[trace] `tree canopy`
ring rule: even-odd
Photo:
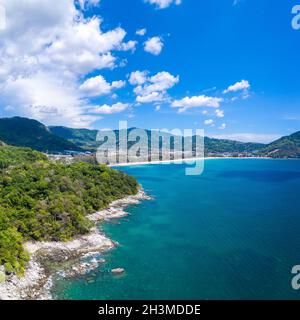
[[[30,149],[6,147],[0,147],[0,162],[1,166],[0,187],[0,265],[5,265],[6,271],[22,274],[29,256],[23,251],[22,242],[27,240],[50,241],[66,241],[77,235],[85,234],[90,230],[91,224],[86,215],[107,207],[112,201],[137,192],[138,184],[135,179],[122,172],[111,169],[104,165],[96,165],[80,162],[69,164],[48,161],[44,155]]]

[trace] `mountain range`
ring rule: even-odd
[[[67,140],[52,133],[48,127],[41,123],[35,120],[25,118],[17,117],[11,118],[0,118],[0,140],[9,145],[21,147],[29,147],[35,150],[44,152],[53,153],[61,152],[65,150],[72,150],[79,151],[81,150],[78,146]]]
[[[14,146],[29,147],[36,150],[48,153],[64,153],[68,150],[76,152],[84,152],[86,151],[95,152],[100,143],[96,141],[98,131],[87,129],[77,129],[59,126],[54,126],[48,127],[41,123],[35,120],[20,117],[4,118],[0,119],[0,142]],[[248,142],[248,143],[230,140],[205,137],[204,141],[205,149],[205,155],[217,156],[228,155],[238,156],[243,155],[249,155],[266,156],[276,158],[300,158],[300,131],[289,136],[283,137],[269,144],[254,143]],[[116,130],[117,141],[119,140],[120,132]],[[166,138],[170,138],[170,134],[162,133]],[[149,142],[151,136],[151,132],[147,131]],[[130,132],[133,128],[127,130]]]

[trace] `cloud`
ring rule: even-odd
[[[119,102],[110,106],[106,104],[99,107],[96,107],[90,110],[91,113],[103,114],[107,115],[119,113],[128,109],[131,105],[126,103],[121,103]]]
[[[250,83],[246,80],[241,80],[241,81],[234,84],[230,86],[225,90],[222,92],[225,94],[232,92],[235,92],[249,89],[250,87]]]
[[[129,83],[133,85],[140,85],[144,84],[147,80],[148,71],[136,71],[131,73],[129,79]]]
[[[98,16],[85,18],[83,8],[92,5],[98,5],[99,1],[94,0],[76,1],[79,5],[75,6],[74,0],[61,0],[53,5],[53,0],[32,0],[28,1],[10,0],[4,0],[7,22],[7,28],[1,32],[0,43],[0,86],[1,90],[0,105],[4,108],[10,105],[10,115],[20,114],[24,116],[33,117],[48,124],[56,122],[60,124],[70,126],[87,126],[98,118],[86,114],[86,110],[91,106],[83,89],[79,90],[82,80],[91,72],[95,73],[104,68],[115,68],[118,63],[117,51],[134,50],[136,41],[125,41],[126,31],[119,27],[104,32],[101,27],[102,19]]]
[[[112,55],[111,51],[116,50],[120,50],[124,51],[132,49],[132,44],[124,43],[123,41],[127,33],[121,28],[117,28],[104,33],[100,31],[101,20],[97,17],[95,17],[88,21],[80,22],[64,31],[62,35],[56,40],[46,49],[41,58],[46,63],[51,63],[56,65],[53,67],[61,67],[71,72],[75,72],[79,74],[85,74],[95,70],[99,70],[105,68],[111,68],[115,67],[116,58]]]
[[[159,55],[161,52],[164,45],[161,37],[152,37],[144,43],[144,49],[145,51],[154,55]]]
[[[137,71],[130,74],[129,82],[133,85],[138,85],[134,88],[134,92],[136,96],[136,101],[139,103],[143,103],[160,102],[165,101],[168,97],[166,92],[179,82],[179,76],[174,76],[168,72],[164,71],[158,73],[152,76],[148,76],[148,71]]]
[[[204,123],[206,125],[208,125],[213,126],[214,124],[214,120],[212,119],[207,119],[209,120],[205,120]]]
[[[163,71],[156,74],[152,76],[147,78],[148,83],[143,86],[138,86],[135,90],[136,93],[140,94],[151,93],[156,91],[159,92],[164,92],[171,88],[176,84],[179,82],[179,76],[174,76],[168,72]]]
[[[77,0],[77,1],[79,4],[82,10],[83,10],[88,7],[94,6],[98,6],[100,4],[100,0]]]
[[[148,103],[157,102],[161,102],[165,100],[165,97],[163,93],[157,92],[151,92],[151,93],[143,95],[140,95],[136,97],[136,101],[139,103]]]
[[[145,28],[141,29],[139,29],[136,31],[136,35],[143,36],[147,33],[147,29]]]
[[[215,115],[220,118],[223,118],[224,116],[224,111],[219,109],[215,110]]]
[[[213,135],[212,137],[219,139],[226,139],[244,142],[250,142],[265,143],[269,143],[274,141],[281,137],[280,135],[276,134],[265,134],[247,133],[238,133],[234,134],[221,134]]]
[[[222,123],[220,127],[219,125],[219,129],[222,130],[226,129],[226,123],[223,123],[223,125]]]
[[[176,100],[172,102],[171,107],[176,108],[180,108],[178,112],[183,112],[190,108],[207,107],[219,108],[221,103],[223,100],[222,98],[212,97],[204,95],[199,95],[201,96],[186,97],[180,100]]]
[[[154,4],[155,5],[157,9],[164,9],[170,6],[171,4],[180,5],[182,1],[180,0],[145,0],[146,3]]]
[[[118,89],[124,87],[126,83],[122,80],[118,81],[113,81],[111,84],[106,81],[103,76],[99,75],[100,76],[93,77],[86,80],[79,88],[80,91],[87,97],[92,97],[106,95],[111,93],[114,89]]]
[[[126,43],[122,43],[120,46],[120,50],[125,51],[130,51],[134,52],[136,48],[137,42],[138,41],[133,41],[131,40]]]
[[[45,121],[50,125],[69,125],[75,127],[85,127],[98,118],[83,113],[85,102],[81,100],[81,96],[73,82],[59,77],[55,74],[39,72],[29,77],[18,77],[17,79],[9,78],[5,83],[0,99],[2,105],[11,107],[14,115],[15,114],[36,119],[40,121]]]

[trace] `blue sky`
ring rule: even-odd
[[[68,126],[98,128],[117,128],[119,120],[127,120],[129,125],[144,128],[204,128],[206,135],[243,140],[270,141],[281,135],[287,135],[300,129],[300,88],[299,70],[300,30],[294,30],[291,25],[292,16],[291,11],[297,1],[245,0],[236,1],[230,0],[209,1],[201,0],[147,0],[82,0],[78,1],[64,0],[56,8],[50,0],[33,0],[30,5],[20,7],[17,0],[0,0],[6,9],[7,27],[0,32],[0,63],[6,64],[2,71],[0,64],[1,116],[21,115],[35,118],[47,124],[59,124]],[[25,15],[35,18],[26,20]]]

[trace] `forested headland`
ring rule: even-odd
[[[110,168],[104,165],[96,165],[80,162],[69,164],[49,161],[44,154],[27,148],[20,148],[8,146],[0,146],[0,266],[4,265],[6,273],[23,274],[29,257],[23,248],[23,243],[28,240],[45,241],[67,241],[78,235],[82,235],[88,233],[91,227],[91,222],[85,217],[89,214],[107,207],[113,201],[138,192],[138,184],[136,180],[124,173]]]

